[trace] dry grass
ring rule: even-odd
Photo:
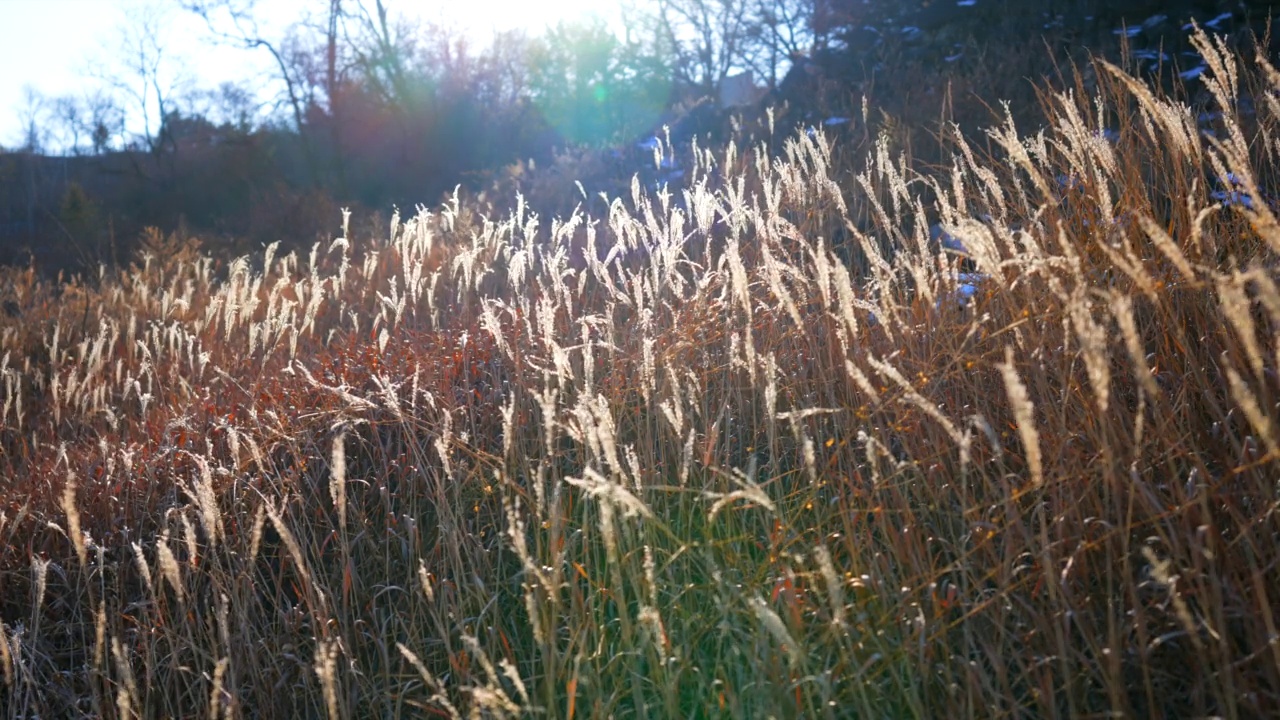
[[[1223,121],[1213,139],[1200,136],[1191,110],[1106,67],[1098,70],[1102,93],[1050,96],[1054,125],[1032,135],[1010,124],[992,130],[990,156],[957,135],[948,171],[921,176],[887,139],[867,149],[857,169],[836,163],[824,138],[794,137],[778,162],[750,147],[702,153],[689,190],[678,196],[635,189],[597,214],[554,221],[457,203],[391,226],[388,240],[339,239],[306,255],[249,257],[223,265],[195,253],[148,261],[91,282],[50,283],[10,270],[3,291],[22,314],[0,319],[0,672],[0,706],[8,717],[507,717],[849,717],[1266,716],[1280,711],[1278,404],[1280,400],[1280,228],[1267,195],[1277,179],[1280,75],[1208,46]],[[1262,103],[1248,121],[1233,115],[1240,82]],[[935,220],[966,249],[961,253],[930,240]],[[1213,191],[1245,193],[1250,205],[1217,203]]]

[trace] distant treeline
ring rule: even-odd
[[[865,136],[922,113],[936,128],[940,108],[950,107],[950,121],[969,120],[963,107],[978,86],[1019,103],[1021,113],[1035,104],[1024,79],[1052,73],[1042,44],[1055,37],[1064,53],[1118,42],[1112,23],[1148,24],[1153,45],[1187,18],[1244,20],[1270,3],[1065,0],[921,0],[660,0],[629,11],[620,38],[602,20],[562,25],[539,36],[508,32],[481,49],[443,26],[406,21],[388,2],[325,1],[319,13],[277,38],[257,35],[251,0],[183,0],[185,11],[198,14],[221,41],[271,55],[275,74],[209,90],[171,89],[162,84],[165,40],[162,26],[142,17],[132,29],[132,72],[81,98],[31,98],[22,115],[27,134],[22,146],[0,153],[0,263],[35,263],[42,271],[85,271],[131,259],[145,227],[179,230],[235,252],[277,240],[302,245],[336,233],[343,206],[381,226],[394,209],[434,203],[458,186],[477,192],[497,181],[528,183],[528,169],[564,165],[560,193],[574,180],[594,180],[589,192],[625,186],[631,175],[653,165],[647,139],[672,126],[677,144],[699,134],[718,142],[746,126],[764,127],[763,105],[777,105],[787,129],[841,115],[856,119]],[[144,108],[159,119],[140,132],[125,130],[125,117]],[[274,104],[264,110],[253,101],[267,85],[280,89]],[[864,98],[877,112],[861,117]],[[1144,13],[1168,16],[1157,23]]]

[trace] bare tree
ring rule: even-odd
[[[408,64],[411,51],[407,28],[393,21],[386,3],[381,0],[375,0],[372,11],[365,3],[356,3],[357,10],[351,17],[354,27],[347,29],[348,44],[353,50],[355,61],[366,79],[372,82],[384,99],[395,105],[404,106],[410,95],[408,78],[409,72]],[[446,46],[446,56],[450,52]]]
[[[103,74],[97,75],[129,101],[142,124],[141,138],[148,150],[154,153],[168,145],[170,150],[175,149],[171,138],[166,137],[165,121],[176,109],[174,99],[192,83],[179,63],[173,62],[164,40],[164,14],[153,5],[133,13],[124,24],[115,56],[119,64],[114,68],[108,66]]]
[[[23,149],[35,153],[79,155],[90,152],[98,154],[109,148],[113,139],[122,136],[124,129],[124,114],[116,98],[110,93],[100,89],[81,95],[46,96],[27,86],[18,114],[23,130]]]
[[[755,68],[768,79],[770,90],[777,87],[780,72],[790,59],[810,50],[822,40],[814,33],[815,0],[757,0],[754,10],[755,22],[752,29],[763,50],[756,54]]]
[[[85,127],[83,108],[78,98],[71,94],[53,98],[50,104],[50,132],[55,138],[54,142],[59,152],[77,155],[82,154],[81,137]]]
[[[117,99],[106,91],[99,89],[82,97],[83,109],[82,117],[87,125],[86,130],[91,143],[92,151],[96,154],[101,154],[111,149],[113,139],[123,139],[125,132],[125,114]]]
[[[319,181],[318,165],[309,127],[309,114],[320,107],[314,92],[316,80],[310,38],[304,37],[305,28],[296,25],[280,40],[269,39],[258,21],[258,0],[180,0],[181,7],[201,18],[216,41],[247,50],[261,50],[270,54],[284,88],[284,98],[290,109],[295,127],[299,134],[306,163],[313,181]],[[325,0],[326,8],[324,27],[324,71],[319,83],[324,94],[324,108],[329,117],[328,126],[333,139],[337,138],[339,109],[343,71],[340,41],[347,16],[341,0]]]
[[[20,151],[32,154],[39,154],[44,151],[47,134],[45,127],[46,117],[48,110],[48,99],[31,85],[26,85],[23,89],[23,100],[18,112],[23,134],[22,143],[19,147]]]
[[[754,14],[755,0],[657,0],[656,11],[658,29],[674,52],[676,81],[698,88],[704,94],[712,94],[734,68],[744,69],[753,65],[760,47]]]
[[[271,56],[285,89],[286,100],[291,109],[296,128],[301,131],[305,123],[306,108],[296,65],[290,61],[288,52],[278,42],[266,38],[257,20],[257,0],[181,0],[180,4],[186,10],[201,18],[216,41],[247,50],[264,50]]]
[[[338,60],[338,38],[339,26],[342,15],[342,5],[341,0],[329,0],[329,7],[326,28],[326,65],[325,90],[330,106],[330,114],[336,114],[334,107],[338,94],[337,90],[338,76],[337,64]]]

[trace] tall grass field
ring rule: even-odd
[[[582,209],[559,219],[534,216],[522,199],[457,199],[364,237],[339,237],[301,253],[266,251],[225,263],[182,238],[155,236],[132,267],[54,283],[29,270],[5,269],[0,354],[0,715],[6,718],[708,718],[862,718],[1275,717],[1280,711],[1280,127],[1280,71],[1202,34],[1194,41],[1208,62],[1200,98],[1164,92],[1102,61],[1071,89],[1042,93],[1050,121],[1041,129],[995,118],[984,135],[943,128],[951,164],[923,171],[886,136],[835,140],[820,131],[681,151],[686,183],[602,197],[570,183]]]

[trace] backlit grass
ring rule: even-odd
[[[0,706],[8,717],[887,717],[1262,716],[1280,711],[1280,521],[1276,517],[1280,471],[1280,229],[1269,193],[1276,180],[1279,75],[1264,63],[1236,58],[1201,36],[1218,124],[1200,128],[1195,110],[1101,64],[1098,91],[1045,95],[1054,123],[1042,130],[997,123],[986,138],[952,136],[953,166],[924,176],[887,138],[853,151],[801,133],[775,158],[751,146],[697,151],[687,190],[650,192],[637,184],[599,215],[533,218],[517,197],[505,205],[458,202],[391,225],[385,238],[341,237],[304,255],[265,253],[223,264],[174,239],[130,268],[60,284],[8,269],[3,294],[19,310],[0,319]],[[1258,115],[1239,117],[1235,98],[1253,96]]]

